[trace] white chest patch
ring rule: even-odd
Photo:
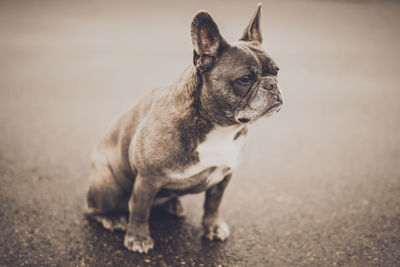
[[[238,164],[240,159],[240,155],[244,147],[246,137],[242,135],[235,139],[236,134],[242,130],[244,126],[240,125],[234,125],[236,126],[220,127],[215,128],[206,135],[205,141],[199,144],[196,150],[198,153],[200,160],[194,165],[190,166],[182,172],[174,172],[169,174],[169,177],[175,179],[184,179],[196,174],[210,167],[216,166],[217,168],[210,176],[208,179],[209,183],[213,184],[218,182],[224,178],[227,169],[233,170]]]

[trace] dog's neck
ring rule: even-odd
[[[193,65],[187,67],[180,77],[176,81],[173,86],[174,88],[174,98],[177,104],[183,107],[188,107],[193,108],[195,112],[199,119],[209,122],[214,124],[212,119],[203,107],[201,101],[200,97],[203,83],[201,74]]]
[[[179,77],[173,84],[173,96],[178,105],[179,104],[183,106],[188,103],[193,102],[193,98],[201,86],[201,78],[197,72],[197,69],[193,66],[188,66],[184,71]]]

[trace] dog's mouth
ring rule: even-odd
[[[269,117],[270,116],[275,112],[279,112],[283,103],[282,104],[282,100],[279,99],[272,105],[258,116],[254,117],[250,116],[246,117],[248,116],[239,117],[237,120],[241,123],[247,123],[251,121],[253,121],[261,117],[265,116]]]

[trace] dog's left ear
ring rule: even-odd
[[[246,28],[240,40],[245,41],[256,41],[260,43],[261,45],[262,41],[261,21],[261,3],[259,3],[255,12],[249,24]]]
[[[211,68],[214,63],[216,57],[218,57],[222,50],[229,45],[227,43],[221,35],[215,22],[209,13],[204,11],[201,11],[195,15],[192,21],[191,28],[191,33],[192,41],[194,48],[194,53],[193,62],[197,69],[203,72],[207,71]]]

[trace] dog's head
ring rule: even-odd
[[[193,63],[202,77],[202,85],[199,99],[201,107],[216,123],[223,125],[229,125],[254,121],[263,116],[268,116],[279,110],[283,103],[277,80],[278,66],[261,46],[262,41],[261,22],[261,5],[259,4],[255,13],[239,41],[231,44],[227,43],[221,35],[216,24],[210,14],[206,12],[198,12],[193,19],[191,26],[191,34],[194,47],[194,54]]]

